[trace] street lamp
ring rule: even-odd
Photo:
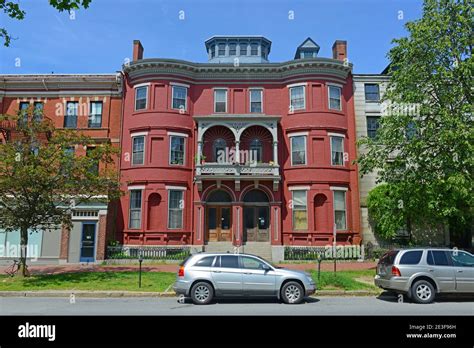
[[[143,257],[141,251],[139,254],[139,260],[138,258],[139,264],[139,288],[141,288],[142,278],[142,267]]]

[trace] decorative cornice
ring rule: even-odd
[[[216,81],[223,80],[252,81],[256,80],[260,82],[264,80],[271,82],[282,83],[301,77],[309,77],[307,75],[332,77],[343,82],[352,70],[352,64],[345,64],[341,61],[327,58],[313,58],[315,59],[295,60],[279,63],[241,64],[237,66],[229,64],[193,63],[193,62],[171,59],[146,59],[137,61],[123,66],[123,70],[130,78],[132,82],[143,79],[165,77],[167,78],[172,77],[183,78],[192,83],[199,83],[207,80]]]

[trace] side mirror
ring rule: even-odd
[[[264,271],[268,271],[272,269],[268,266],[269,265],[263,264],[262,268]]]

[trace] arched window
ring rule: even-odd
[[[214,140],[213,145],[213,150],[214,162],[224,163],[226,161],[225,158],[225,150],[227,145],[225,140],[221,138],[219,138]]]
[[[211,192],[208,197],[206,201],[206,202],[217,203],[225,203],[232,202],[232,199],[230,195],[226,191],[222,190],[216,190],[212,192]]]
[[[269,201],[268,197],[263,191],[255,189],[253,189],[246,193],[243,199],[244,202],[249,203],[268,203]]]
[[[260,162],[262,161],[263,153],[263,148],[261,140],[257,138],[255,138],[251,140],[250,145],[250,161],[253,162]]]

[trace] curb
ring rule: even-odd
[[[58,297],[69,298],[73,295],[79,298],[133,298],[144,297],[151,298],[172,297],[176,297],[175,292],[149,292],[127,291],[89,291],[79,290],[77,291],[72,290],[68,291],[0,291],[0,297]],[[326,296],[341,297],[364,296],[376,296],[380,294],[380,292],[362,290],[360,291],[321,290],[310,296],[313,297]]]

